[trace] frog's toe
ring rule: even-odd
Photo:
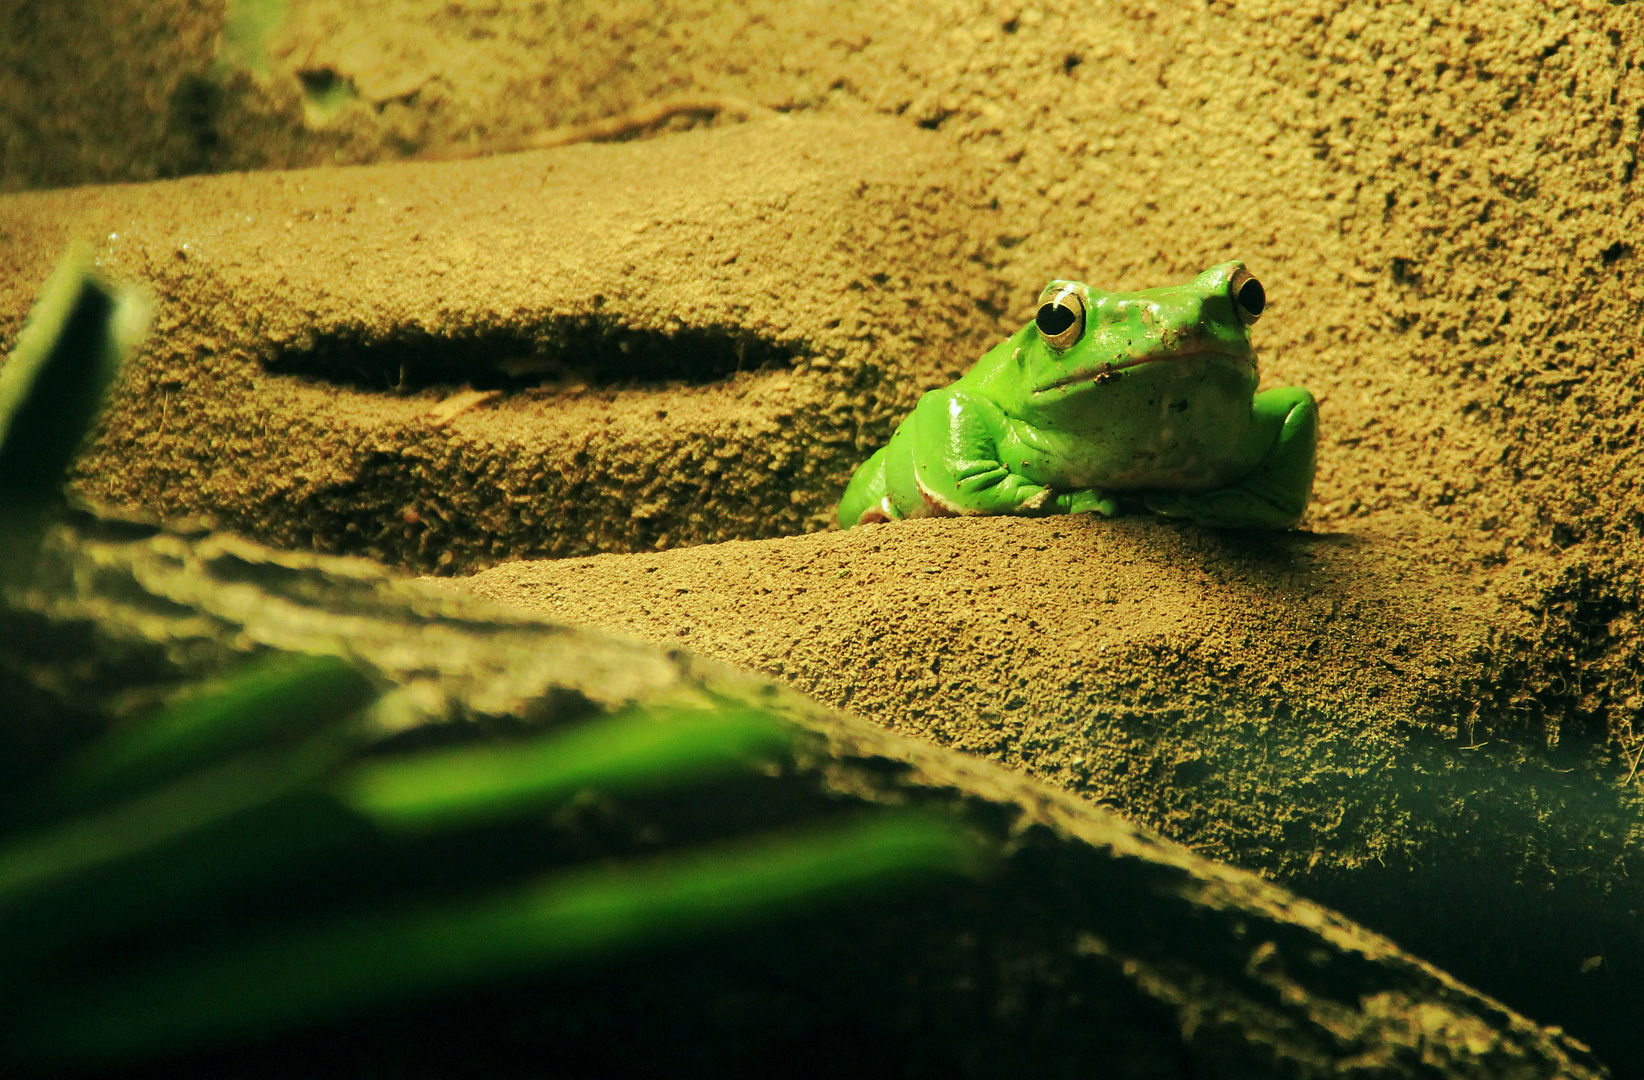
[[[1116,499],[1101,492],[1091,490],[1074,492],[1068,500],[1067,513],[1094,513],[1111,518],[1120,514]]]

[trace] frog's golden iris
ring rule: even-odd
[[[1052,285],[1041,296],[1035,323],[1045,343],[1055,349],[1066,349],[1076,343],[1083,333],[1085,322],[1085,310],[1078,292],[1069,285]]]
[[[1235,305],[1241,318],[1247,325],[1255,322],[1260,316],[1266,305],[1265,289],[1258,280],[1246,270],[1241,269],[1235,273],[1230,283],[1230,291],[1235,299]]]

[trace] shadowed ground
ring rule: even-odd
[[[447,1002],[434,1014],[408,1009],[256,1045],[247,1059],[231,1051],[180,1063],[187,1070],[252,1075],[344,1075],[389,1067],[406,1075],[449,1075],[455,1061],[476,1075],[538,1074],[545,1058],[588,1063],[590,1074],[755,1072],[772,1075],[841,1075],[862,1070],[911,1076],[1043,1076],[1442,1076],[1599,1077],[1605,1071],[1570,1037],[1538,1027],[1377,936],[1256,876],[1205,860],[1088,802],[959,753],[901,737],[714,662],[551,624],[386,574],[366,563],[278,553],[236,539],[163,532],[140,521],[80,517],[53,533],[31,581],[8,591],[0,615],[0,690],[21,715],[78,716],[88,730],[185,681],[220,672],[265,649],[349,654],[409,693],[405,720],[389,741],[401,746],[548,729],[635,702],[748,701],[794,722],[802,734],[791,765],[705,788],[578,802],[543,824],[556,842],[601,851],[667,852],[707,835],[824,820],[875,806],[918,808],[963,821],[999,862],[993,872],[742,928],[725,936]],[[69,725],[20,725],[14,716],[6,760],[18,762],[77,736]]]

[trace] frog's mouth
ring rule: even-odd
[[[1099,385],[1119,378],[1121,372],[1151,364],[1166,363],[1198,359],[1218,359],[1249,366],[1254,360],[1249,354],[1231,352],[1225,349],[1206,345],[1182,348],[1166,352],[1145,354],[1105,364],[1093,371],[1084,371],[1068,375],[1037,389],[1034,393],[1046,393],[1085,384]]]

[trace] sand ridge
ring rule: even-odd
[[[0,206],[0,226],[20,256],[2,286],[24,311],[32,273],[71,237],[94,236],[106,272],[142,279],[161,299],[156,333],[125,379],[97,450],[81,464],[90,494],[174,514],[207,513],[246,533],[291,546],[364,554],[391,563],[455,571],[522,554],[560,555],[669,546],[824,527],[837,490],[872,438],[934,381],[950,378],[998,335],[999,284],[982,252],[987,195],[938,137],[887,119],[779,118],[641,143],[583,146],[485,160],[183,180],[154,187],[27,193]],[[470,385],[507,391],[457,415],[438,411]]]
[[[808,694],[898,730],[1004,762],[1135,814],[1209,854],[1282,873],[1318,863],[1353,866],[1394,853],[1405,841],[1397,835],[1321,831],[1312,845],[1286,831],[1342,818],[1299,793],[1312,779],[1293,753],[1311,754],[1346,772],[1315,792],[1325,801],[1379,798],[1354,790],[1346,775],[1387,766],[1412,727],[1453,746],[1526,735],[1460,711],[1483,672],[1492,602],[1417,557],[1392,557],[1347,535],[1221,534],[1146,520],[1107,521],[1081,516],[1063,519],[931,519],[772,541],[732,542],[654,554],[508,563],[455,584],[564,621],[624,632],[775,675]]]
[[[1604,964],[1644,962],[1628,934],[1639,914],[1626,880],[1637,853],[1639,797],[1616,783],[1616,761],[1598,744],[1567,737],[1552,746],[1542,718],[1501,707],[1500,599],[1416,538],[1334,534],[1221,534],[1153,520],[1074,518],[921,519],[785,539],[725,542],[663,552],[507,563],[469,578],[430,579],[575,624],[595,626],[755,669],[901,733],[999,762],[1113,808],[1209,856],[1262,872],[1383,932],[1535,1015],[1556,1017],[1629,1060],[1635,1049],[1625,981],[1586,980],[1595,940],[1605,942]]]

